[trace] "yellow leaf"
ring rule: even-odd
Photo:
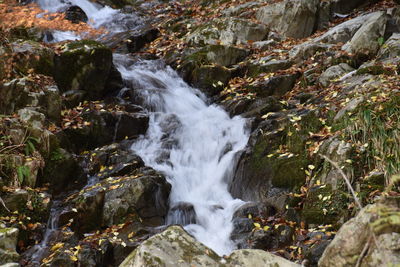
[[[268,226],[264,226],[263,229],[265,231],[267,231],[271,228]]]
[[[64,243],[57,243],[51,247],[51,251],[54,251],[59,249],[63,247],[64,245]]]
[[[261,228],[261,225],[258,223],[254,223],[254,226],[257,228]]]
[[[308,168],[311,170],[315,169],[315,166],[313,165],[308,165]]]
[[[76,256],[72,255],[71,254],[70,259],[73,261],[78,261],[78,258]]]

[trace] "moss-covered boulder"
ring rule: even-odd
[[[89,40],[81,40],[83,41],[71,42],[60,47],[61,51],[54,59],[54,78],[61,92],[81,90],[86,94],[85,99],[96,99],[109,93],[117,88],[107,86],[114,81],[110,81],[110,75],[114,67],[112,61],[112,50],[97,42]],[[113,79],[122,79],[120,75],[119,77],[113,77]]]
[[[213,65],[204,65],[194,69],[191,75],[191,82],[193,86],[198,88],[204,92],[207,96],[213,96],[221,92],[228,82],[231,76],[231,71],[223,66]]]
[[[140,168],[122,176],[109,176],[93,186],[83,189],[77,194],[71,197],[72,206],[62,216],[62,224],[67,222],[73,218],[72,228],[79,233],[83,233],[104,227],[108,227],[131,220],[143,223],[152,226],[159,226],[163,224],[168,211],[168,200],[171,187],[164,176],[149,168]]]
[[[242,156],[238,163],[235,175],[230,184],[230,191],[233,196],[249,201],[261,202],[274,206],[277,210],[281,211],[285,208],[288,191],[297,189],[305,182],[306,178],[305,170],[310,162],[306,149],[306,144],[309,137],[309,132],[317,132],[322,126],[315,111],[299,111],[295,114],[277,113],[269,114],[269,118],[260,123],[259,127],[255,130],[249,140],[249,146]]]
[[[389,201],[386,204],[380,203],[369,205],[362,209],[356,217],[350,220],[341,227],[333,241],[327,247],[319,261],[318,266],[355,266],[358,262],[360,266],[387,266],[400,264],[400,254],[398,249],[400,224],[400,214],[397,201]]]
[[[53,62],[54,54],[53,50],[34,41],[28,40],[18,40],[10,44],[11,52],[15,54],[13,58],[15,59],[14,66],[13,66],[15,70],[25,75],[33,71],[37,73],[48,75],[52,75],[54,63]]]
[[[254,266],[280,267],[287,266],[293,267],[298,265],[273,254],[260,250],[236,250],[230,255],[223,258],[219,256],[213,251],[197,241],[182,228],[179,226],[171,226],[161,233],[154,236],[145,241],[135,250],[121,263],[120,267],[158,266],[172,267],[179,263],[179,266],[185,267],[196,266],[212,266],[225,267],[243,266],[247,267]]]
[[[301,213],[302,219],[305,222],[309,224],[332,224],[336,227],[339,227],[342,223],[348,219],[349,215],[348,209],[349,196],[347,193],[340,190],[332,190],[332,185],[324,185],[320,186],[316,186],[310,189],[309,191]]]

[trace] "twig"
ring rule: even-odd
[[[5,203],[1,197],[0,198],[0,202],[7,211],[10,212],[10,211],[5,204]]]
[[[375,235],[373,234],[368,240],[365,245],[359,257],[355,266],[355,267],[359,267],[363,258],[364,258],[369,248],[369,247],[371,240],[371,238]]]
[[[356,195],[356,194],[347,176],[346,175],[336,162],[332,161],[331,159],[324,155],[320,154],[321,158],[322,157],[334,166],[339,172],[345,181],[348,188],[351,193],[352,194],[355,201],[357,205],[361,210],[362,208],[362,207],[361,203]]]

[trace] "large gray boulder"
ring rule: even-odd
[[[330,67],[324,72],[320,75],[319,79],[319,83],[324,86],[328,86],[331,82],[331,81],[340,77],[354,70],[352,67],[345,63],[340,63],[342,64],[335,65]]]
[[[380,47],[380,38],[383,38],[385,32],[387,20],[387,16],[385,12],[377,12],[362,24],[364,25],[357,31],[349,42],[342,47],[342,49],[350,53],[356,54],[360,54],[364,55],[373,56],[377,53]]]
[[[306,59],[312,56],[318,52],[323,52],[328,50],[332,45],[340,43],[346,43],[352,39],[361,27],[370,21],[376,21],[376,19],[382,16],[382,12],[375,12],[368,14],[359,16],[339,24],[332,28],[322,35],[307,42],[297,45],[290,50],[289,56],[296,61]],[[378,45],[378,36],[375,40],[367,40],[368,43],[377,41],[376,42]],[[369,32],[364,30],[361,32]]]
[[[293,0],[271,4],[259,9],[256,15],[257,19],[264,23],[273,30],[276,31],[286,37],[301,38],[309,36],[313,33],[316,21],[319,2],[318,0]]]
[[[195,45],[203,45],[220,43],[224,45],[241,44],[245,44],[251,41],[257,41],[264,40],[268,33],[268,28],[263,25],[255,23],[249,20],[236,18],[225,18],[223,19],[216,19],[209,23],[198,26],[193,32],[186,37],[186,41],[190,44]]]
[[[213,251],[197,241],[179,226],[171,226],[163,232],[152,237],[145,241],[123,261],[119,267],[133,267],[152,266],[157,267],[161,266],[166,267],[178,266],[183,267],[203,266],[234,267],[251,267],[255,266],[276,267],[285,266],[289,267],[298,265],[278,256],[272,254],[261,250],[239,250],[235,251],[229,256],[225,258],[219,256]]]
[[[319,261],[319,266],[324,267],[333,266],[338,267],[343,266],[394,266],[400,264],[400,254],[399,250],[400,246],[400,211],[397,205],[379,204],[369,205],[362,209],[357,216],[346,223],[341,227],[333,241],[328,246]]]

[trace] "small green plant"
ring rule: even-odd
[[[32,154],[36,149],[36,147],[39,143],[41,141],[37,138],[30,136],[26,138],[24,150],[25,151],[25,155],[28,156]]]
[[[24,180],[28,180],[30,177],[30,171],[28,166],[18,166],[17,169],[18,181],[19,179],[20,184],[22,184]]]
[[[379,39],[378,37],[378,42],[381,47],[385,42],[385,41],[384,37],[380,37]]]

